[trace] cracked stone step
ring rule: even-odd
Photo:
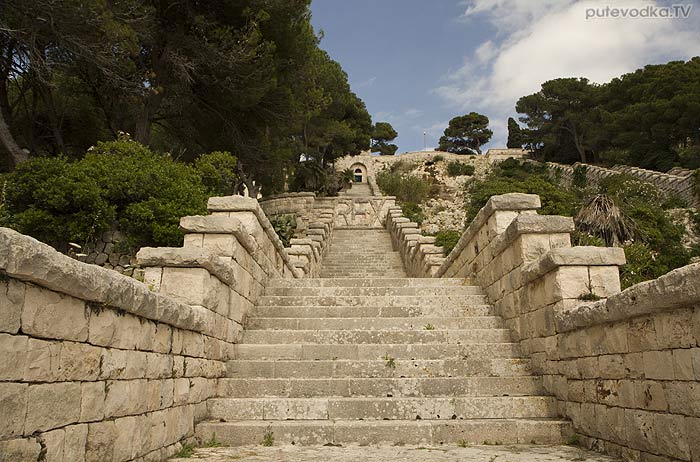
[[[468,359],[406,360],[394,361],[394,367],[387,367],[387,360],[324,360],[306,361],[288,360],[284,361],[262,360],[232,360],[227,362],[227,376],[231,378],[349,378],[353,377],[382,378],[403,377],[407,378],[438,377],[494,376],[505,377],[530,375],[530,361],[525,359],[497,358],[470,358]]]
[[[243,332],[242,344],[305,344],[309,343],[326,344],[446,344],[505,343],[512,341],[510,329],[465,329],[461,330],[304,330],[255,330]]]
[[[367,445],[386,444],[399,445],[408,443],[415,444],[454,444],[458,442],[469,444],[555,444],[564,442],[573,432],[570,422],[556,419],[470,419],[472,420],[426,421],[421,420],[403,421],[334,421],[330,420],[316,421],[260,421],[250,420],[234,422],[202,422],[197,426],[196,435],[200,441],[210,441],[215,433],[216,440],[225,445],[235,446],[246,445],[259,445],[268,434],[276,445],[283,444],[305,445],[342,444],[352,444]]]
[[[412,306],[422,306],[428,303],[434,308],[445,307],[464,306],[488,303],[485,295],[471,295],[459,296],[445,295],[431,296],[427,301],[425,297],[419,296],[364,296],[360,295],[354,296],[266,296],[259,298],[258,306],[397,306],[401,307]]]
[[[368,318],[297,318],[293,317],[287,318],[248,317],[246,323],[246,330],[350,330],[386,330],[413,329],[418,330],[432,328],[437,330],[452,329],[479,329],[494,328],[499,329],[505,327],[502,318],[495,316],[474,316],[470,317],[440,317]]]
[[[445,420],[529,418],[551,418],[557,416],[556,399],[552,397],[535,396],[523,397],[466,397],[444,398],[312,398],[223,398],[210,399],[207,404],[209,418],[227,421],[244,420]]]
[[[395,378],[230,378],[219,379],[219,396],[241,398],[274,397],[300,398],[327,397],[444,397],[501,396],[527,396],[543,394],[542,378],[534,376],[516,376],[511,377]]]

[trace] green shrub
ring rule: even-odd
[[[437,155],[436,155],[432,158],[432,162],[435,163],[444,161],[444,156],[440,154]]]
[[[237,158],[228,152],[216,151],[211,153],[201,155],[195,162],[195,166],[209,195],[212,196],[226,196],[234,194],[234,189],[238,176],[236,172]]]
[[[400,160],[396,162],[394,162],[389,168],[390,173],[406,174],[411,172],[416,168],[416,163],[404,160]]]
[[[5,176],[4,198],[5,224],[24,234],[28,234],[61,250],[65,250],[68,242],[86,243],[92,240],[110,227],[115,218],[115,206],[109,203],[102,194],[99,180],[90,176],[75,163],[70,163],[65,157],[56,158],[34,158],[21,164],[11,173]]]
[[[409,202],[418,203],[422,203],[431,191],[431,182],[416,175],[402,174],[394,173],[385,170],[377,174],[376,180],[377,184],[384,194],[395,196],[399,201],[407,203]]]
[[[588,182],[587,177],[587,173],[588,167],[584,165],[579,165],[574,167],[572,177],[572,186],[578,188],[582,189],[586,187]]]
[[[284,246],[289,248],[291,239],[294,238],[297,224],[294,215],[280,215],[272,218],[270,221],[275,231],[280,238]]]
[[[470,200],[467,206],[467,224],[471,222],[479,211],[486,203],[491,196],[517,192],[522,193],[539,194],[542,204],[539,214],[554,215],[574,216],[580,206],[580,199],[570,190],[561,186],[550,180],[546,167],[530,163],[522,163],[513,159],[507,159],[494,169],[486,179],[472,183],[469,187],[470,193]]]
[[[425,219],[425,215],[423,210],[420,205],[412,202],[408,202],[401,205],[403,215],[410,220],[420,225],[422,224]]]
[[[452,177],[459,176],[469,176],[473,175],[475,171],[475,167],[473,165],[460,162],[456,161],[452,161],[447,164],[447,172],[448,176]]]
[[[11,227],[63,250],[68,242],[88,243],[116,222],[125,236],[124,247],[131,250],[143,246],[180,246],[184,237],[179,230],[179,221],[182,216],[206,213],[207,190],[199,171],[193,166],[174,161],[169,155],[154,152],[140,144],[129,140],[99,143],[77,162],[69,162],[63,158],[36,158],[22,164],[13,172],[6,176],[5,197],[6,220]],[[222,165],[218,162],[225,159],[230,165],[231,159],[221,153],[204,160],[201,165]]]
[[[460,231],[452,230],[443,230],[438,232],[435,236],[435,245],[443,247],[444,251],[444,255],[447,256],[453,250],[460,238],[462,234]]]

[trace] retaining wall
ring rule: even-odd
[[[540,202],[536,195],[507,194],[492,197],[463,235],[455,248],[435,274],[439,277],[471,277],[484,288],[498,315],[503,317],[525,355],[531,358],[534,373],[543,375],[546,391],[557,397],[559,414],[571,420],[584,445],[635,461],[700,461],[700,275],[700,265],[691,265],[674,271],[656,280],[636,285],[620,293],[618,266],[624,263],[624,252],[619,248],[571,247],[569,233],[573,228],[572,218],[537,215]]]
[[[207,399],[217,396],[217,378],[224,377],[226,360],[233,359],[246,315],[264,289],[269,277],[302,277],[303,272],[294,266],[255,200],[241,197],[211,198],[209,216],[183,217],[181,226],[186,235],[184,248],[144,248],[136,256],[144,270],[144,282],[92,265],[76,261],[25,235],[0,227],[0,415],[0,462],[97,462],[162,461],[175,453],[183,442],[194,435],[194,424],[205,416]]]

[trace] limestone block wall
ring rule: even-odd
[[[386,228],[390,234],[394,248],[399,251],[405,269],[409,277],[433,277],[445,260],[443,247],[434,245],[436,238],[422,235],[418,224],[403,216],[401,207],[390,207],[386,220]]]
[[[234,337],[226,317],[203,307],[190,306],[151,290],[144,284],[114,271],[78,262],[33,239],[5,228],[0,228],[0,267],[3,275],[0,284],[0,418],[0,460],[17,462],[36,461],[94,462],[144,460],[162,461],[178,450],[180,441],[193,435],[194,425],[206,412],[206,400],[215,395],[217,379],[225,374],[225,361],[230,358]]]
[[[120,250],[119,243],[123,241],[124,237],[122,233],[116,229],[104,232],[94,243],[87,244],[84,249],[81,249],[77,252],[83,254],[81,256],[71,255],[80,261],[93,264],[118,271],[123,274],[131,276],[134,272],[133,261],[133,256]]]
[[[618,266],[625,263],[623,250],[617,248],[571,247],[569,233],[574,228],[570,218],[538,215],[539,197],[530,195],[508,194],[493,197],[480,212],[436,274],[440,277],[463,276],[472,278],[484,288],[497,313],[503,317],[525,355],[531,358],[533,372],[544,376],[545,390],[558,398],[560,415],[571,419],[584,445],[632,460],[673,460],[700,461],[698,413],[700,378],[695,360],[700,352],[700,265],[691,265],[620,292]]]
[[[182,218],[181,227],[186,234],[184,248],[144,248],[136,256],[144,270],[144,282],[96,266],[79,262],[29,237],[0,227],[0,416],[0,461],[25,462],[97,462],[160,461],[172,456],[193,433],[194,425],[205,416],[207,399],[217,396],[218,379],[225,376],[226,361],[234,358],[245,317],[271,277],[302,277],[254,199],[239,197],[211,198],[209,205],[212,215]]]
[[[593,165],[578,163],[571,165],[552,163],[546,163],[547,167],[566,184],[570,184],[573,176],[574,169],[580,166],[585,166],[589,183],[596,184],[603,178],[619,174],[625,174],[656,186],[660,191],[678,196],[691,207],[700,207],[700,197],[696,191],[695,179],[691,170],[675,168],[665,173],[624,165],[616,165],[610,169]]]

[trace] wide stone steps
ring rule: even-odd
[[[403,296],[365,296],[361,295],[353,296],[290,296],[266,295],[259,298],[258,306],[394,306],[398,307],[423,306],[429,303],[435,308],[440,307],[467,306],[487,303],[486,295],[439,295],[428,297],[407,295]]]
[[[386,276],[393,277],[401,277],[402,274],[397,270],[392,271],[384,270],[377,270],[373,271],[351,272],[344,271],[334,272],[327,271],[320,276],[323,278],[348,277],[352,278],[353,277],[357,278],[374,277]]]
[[[275,287],[266,289],[266,295],[271,296],[317,296],[321,297],[340,296],[427,296],[449,295],[454,296],[483,295],[484,293],[480,287],[470,286],[449,286],[447,287]]]
[[[433,330],[272,330],[254,330],[244,331],[242,343],[249,344],[306,344],[310,343],[327,344],[400,344],[464,344],[510,342],[512,333],[507,329],[492,329]]]
[[[473,419],[469,420],[376,420],[364,421],[332,420],[310,421],[271,421],[249,420],[233,422],[202,422],[197,427],[197,436],[203,441],[211,441],[213,434],[218,442],[229,446],[258,445],[264,440],[273,440],[275,444],[315,445],[334,444],[385,445],[401,445],[405,444],[418,445],[439,445],[451,443],[470,444],[560,444],[573,432],[569,422],[555,419]]]
[[[489,316],[493,316],[493,309],[490,305],[480,304],[458,307],[453,306],[445,307],[437,307],[429,305],[421,306],[257,306],[250,316],[271,318],[276,317],[287,318],[291,317],[304,318],[344,318],[351,317],[356,318],[413,317],[417,318],[424,317],[431,317]],[[416,322],[421,322],[419,318]]]
[[[333,398],[244,398],[240,399],[230,398],[210,399],[207,404],[210,419],[227,421],[240,420],[442,420],[529,418],[556,417],[556,398],[540,396],[527,396],[525,397],[469,397],[447,398]]]
[[[360,288],[366,287],[391,288],[417,287],[416,288],[466,286],[470,285],[469,280],[461,278],[404,278],[367,278],[363,279],[351,278],[345,278],[323,279],[318,278],[298,279],[273,279],[269,281],[268,289],[281,288],[300,288],[337,287]]]
[[[337,359],[348,360],[377,360],[385,358],[392,358],[396,360],[437,359],[484,358],[520,358],[519,344],[513,343],[490,343],[454,344],[343,344],[243,344],[235,345],[236,357],[243,360],[329,360]]]
[[[219,380],[219,395],[231,398],[250,398],[273,397],[279,398],[370,397],[394,398],[403,397],[444,397],[448,398],[461,397],[528,396],[543,394],[542,377],[530,376],[492,377],[477,377],[383,378],[227,378]]]
[[[470,358],[462,359],[411,360],[394,361],[389,368],[387,360],[288,360],[284,361],[254,360],[232,360],[227,363],[227,376],[233,378],[350,378],[354,377],[375,378],[390,378],[394,377],[409,378],[486,376],[498,376],[505,377],[530,375],[529,361],[524,359],[500,358]]]
[[[469,329],[486,329],[490,328],[501,329],[504,325],[502,318],[495,316],[474,316],[470,317],[411,317],[381,318],[377,317],[369,318],[295,318],[251,317],[247,319],[246,327],[247,331],[258,330],[364,330],[416,330],[422,329],[426,330]]]

